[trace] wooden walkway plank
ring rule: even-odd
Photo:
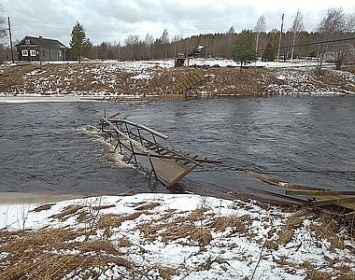
[[[317,206],[326,206],[331,205],[340,206],[348,209],[355,210],[355,191],[339,190],[330,190],[300,185],[294,184],[289,183],[270,176],[265,175],[250,171],[246,173],[262,181],[285,189],[285,193],[288,195],[304,195],[309,197],[312,202],[312,205]]]

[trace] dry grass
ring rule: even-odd
[[[305,209],[300,209],[294,213],[288,218],[286,222],[286,226],[283,227],[279,233],[279,237],[277,241],[274,242],[276,243],[277,244],[272,244],[273,242],[270,242],[266,245],[271,248],[276,247],[276,245],[285,245],[290,242],[292,241],[294,235],[295,229],[301,226],[306,216],[308,215],[309,211]]]
[[[51,204],[44,204],[37,207],[30,211],[31,212],[39,212],[49,210],[51,209],[53,205],[56,205],[53,203]]]
[[[318,218],[311,226],[311,228],[317,238],[323,238],[328,240],[331,244],[331,249],[334,249],[333,250],[337,248],[342,249],[344,249],[345,245],[344,244],[344,240],[339,236],[339,232],[340,228],[336,220],[334,215],[332,215],[329,213],[320,213],[319,217]]]
[[[132,264],[121,255],[109,240],[91,240],[84,242],[77,243],[70,242],[83,235],[83,231],[77,231],[61,229],[43,229],[35,232],[15,232],[1,235],[7,239],[0,243],[0,251],[7,254],[2,260],[0,272],[0,279],[60,279],[72,272],[76,274],[84,273],[93,276],[97,271],[93,268],[106,267],[109,263],[124,267],[131,268]],[[80,253],[73,251],[79,249]]]
[[[78,211],[84,208],[84,206],[80,205],[70,205],[64,209],[61,213],[54,215],[49,218],[52,218],[57,219],[62,222],[71,217],[77,214]]]
[[[159,234],[163,242],[167,243],[181,239],[187,239],[191,241],[196,243],[201,246],[205,246],[209,244],[212,239],[212,235],[210,229],[205,227],[201,228],[191,223],[187,224],[176,224],[172,223],[166,227],[166,231],[162,232]]]
[[[294,228],[291,228],[286,226],[286,227],[283,228],[279,234],[279,239],[278,237],[277,244],[280,245],[285,245],[291,241],[294,235]]]
[[[21,262],[14,263],[0,272],[0,279],[61,279],[73,272],[77,275],[82,275],[84,279],[95,279],[102,273],[101,270],[109,264],[114,264],[118,266],[122,266],[128,268],[132,268],[132,264],[122,257],[116,256],[88,255],[60,255],[51,253],[39,255],[32,259],[21,260]]]
[[[208,245],[212,239],[212,234],[211,230],[209,226],[197,226],[198,222],[201,222],[205,217],[205,212],[209,209],[201,207],[190,212],[187,216],[179,216],[172,219],[174,212],[170,212],[164,215],[163,214],[164,219],[160,218],[153,223],[143,223],[138,226],[140,230],[148,241],[154,241],[160,237],[165,244],[172,242],[182,239],[186,239],[203,247]]]
[[[86,242],[80,243],[75,247],[82,252],[86,252],[103,253],[114,255],[118,255],[120,253],[119,252],[113,245],[110,240],[89,240]]]
[[[97,226],[100,229],[104,229],[112,227],[118,227],[124,222],[130,220],[134,220],[138,218],[139,216],[143,214],[143,212],[137,212],[127,215],[121,215],[109,214],[101,216],[98,221]]]
[[[159,237],[161,231],[167,230],[169,227],[169,225],[163,222],[164,223],[160,223],[159,221],[154,222],[156,223],[144,223],[140,225],[139,226],[140,231],[141,231],[146,239],[151,242],[155,240]]]
[[[138,229],[147,243],[158,240],[164,244],[178,243],[179,244],[200,247],[200,252],[210,248],[227,251],[231,250],[239,244],[228,244],[227,239],[234,235],[244,236],[253,241],[259,242],[255,237],[253,223],[255,219],[251,215],[235,216],[214,216],[209,208],[203,206],[191,211],[181,212],[171,209],[165,211],[158,217],[150,216],[149,223],[142,215],[151,215],[154,208],[161,206],[157,201],[132,205],[137,212],[129,214],[114,215],[114,214],[98,215],[100,210],[116,206],[112,205],[105,205],[94,207],[74,205],[68,206],[60,213],[51,217],[64,221],[70,217],[74,217],[78,221],[85,223],[85,229],[70,230],[66,229],[43,229],[35,231],[20,231],[14,232],[0,231],[0,251],[2,255],[0,266],[0,279],[61,279],[66,276],[76,275],[84,279],[95,279],[113,266],[117,266],[123,269],[122,279],[139,279],[153,271],[160,274],[158,279],[170,279],[177,274],[177,268],[173,268],[155,264],[151,264],[148,269],[128,260],[123,252],[140,251],[145,254],[149,250],[143,245],[137,245],[134,240],[129,237],[118,237],[114,235],[120,232],[119,227],[125,222],[139,219]],[[340,228],[333,216],[325,213],[302,209],[296,211],[285,220],[282,228],[271,228],[267,239],[279,235],[279,240],[264,240],[263,248],[274,251],[291,241],[297,228],[302,227],[306,218],[312,217],[311,228],[317,239],[325,238],[334,243],[334,248],[342,248],[344,243],[338,244]],[[285,254],[276,254],[273,258],[274,263],[292,271],[304,270],[308,279],[337,279],[354,280],[355,274],[351,264],[345,265],[350,260],[343,260],[345,264],[339,265],[340,260],[336,258],[325,258],[325,262],[321,265],[308,262],[299,265],[292,263],[290,255]],[[219,268],[228,270],[229,263],[225,259],[209,257],[195,266],[195,271],[212,269],[213,265],[222,264]],[[223,238],[213,240],[213,232],[222,233]],[[269,225],[271,221],[259,219],[259,223]],[[36,211],[44,211],[50,204],[39,207]],[[215,247],[218,242],[229,245],[223,247]],[[241,254],[240,259],[247,259],[246,255]],[[326,273],[324,268],[328,268],[331,273]],[[291,253],[290,246],[286,246]],[[264,257],[261,252],[260,259]]]
[[[129,239],[125,238],[120,238],[118,241],[118,246],[121,247],[131,247],[133,244]]]
[[[146,210],[151,210],[155,208],[156,207],[162,205],[158,202],[150,202],[146,203],[143,203],[145,204],[136,207],[135,210],[139,211]]]
[[[112,69],[110,65],[90,63],[84,64],[49,64],[43,65],[41,71],[37,65],[29,65],[4,68],[0,84],[0,92],[14,92],[16,88],[22,92],[35,92],[45,94],[58,91],[64,93],[79,91],[84,92],[105,92],[109,94],[120,93],[136,95],[149,94],[159,95],[163,99],[181,100],[182,94],[172,95],[174,87],[191,76],[195,69],[191,67],[168,68],[154,67],[145,70],[150,75],[150,79],[130,79],[140,73],[140,69],[135,73],[126,72],[119,69]],[[272,69],[246,69],[242,71],[236,68],[219,67],[201,68],[205,78],[204,82],[195,89],[194,93],[203,92],[213,97],[233,95],[244,96],[261,96],[272,93],[268,92],[269,84],[283,86],[277,78],[280,70]],[[320,76],[313,72],[306,73],[312,77],[305,82],[290,86],[291,90],[295,87],[305,90],[311,88],[336,88],[340,90],[353,90],[354,86],[338,73],[327,71],[326,75]],[[34,70],[38,71],[33,75],[25,75]],[[101,74],[97,73],[99,67]],[[290,72],[295,71],[290,68]]]
[[[164,279],[168,279],[167,280],[172,278],[176,273],[176,269],[171,268],[163,266],[158,266],[157,268],[161,277]]]
[[[309,211],[306,209],[301,209],[297,211],[294,214],[289,217],[287,221],[286,226],[290,228],[297,228],[301,226],[303,222],[305,217],[308,215]]]
[[[249,215],[242,215],[244,216],[236,217],[233,216],[229,217],[217,217],[212,220],[211,227],[220,232],[224,231],[228,228],[232,228],[232,232],[234,233],[238,233],[242,235],[250,234],[249,233],[249,225],[251,221],[251,216]]]

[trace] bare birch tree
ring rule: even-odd
[[[350,45],[344,41],[340,41],[346,37],[348,32],[353,32],[355,25],[355,20],[353,16],[349,16],[345,14],[342,8],[333,8],[328,10],[327,14],[322,20],[318,26],[317,31],[322,35],[322,39],[326,42],[320,52],[321,60],[321,67],[324,55],[328,53],[330,44],[328,41],[330,40],[341,40],[332,44],[331,47],[337,69],[339,70],[349,52]]]
[[[7,31],[6,20],[4,16],[2,15],[4,11],[2,6],[0,3],[0,64],[4,61],[5,57],[5,52],[4,47],[5,43],[5,39],[7,36]]]
[[[7,30],[6,20],[4,16],[3,15],[4,10],[3,9],[2,5],[0,3],[0,39],[3,39],[7,37],[7,31],[8,29]],[[1,45],[1,41],[0,43]]]
[[[256,56],[258,56],[259,46],[260,37],[263,32],[266,32],[266,25],[265,16],[263,15],[261,16],[260,16],[257,22],[254,30],[255,32],[255,50]]]
[[[304,30],[303,17],[300,11],[301,10],[298,10],[295,16],[292,26],[289,31],[292,35],[292,39],[291,56],[291,61],[293,60],[294,56],[294,52],[295,46],[299,41],[301,37],[301,31],[303,31]]]
[[[330,39],[330,36],[336,34],[343,32],[345,27],[346,27],[345,20],[346,17],[344,13],[342,8],[332,8],[327,11],[327,14],[322,20],[318,26],[317,31],[321,33],[323,35],[323,39]]]
[[[151,57],[151,46],[154,42],[154,38],[152,34],[147,33],[145,38],[144,41],[144,46],[145,52],[144,54],[146,59],[150,59]]]
[[[231,26],[226,33],[225,42],[225,52],[224,56],[229,58],[232,57],[233,50],[233,46],[235,42],[236,36],[235,28],[232,26]]]

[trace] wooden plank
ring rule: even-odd
[[[257,193],[261,193],[272,196],[273,197],[279,198],[285,201],[287,201],[296,205],[310,205],[309,201],[303,200],[305,199],[300,199],[296,197],[286,195],[281,193],[277,193],[273,191],[269,191],[258,188],[251,187],[250,189]]]
[[[194,169],[197,165],[193,165],[193,168],[187,168],[170,159],[153,157],[150,157],[150,162],[148,156],[142,155],[136,155],[138,161],[145,166],[150,169],[150,165],[152,164],[159,180],[163,183],[166,187],[171,186],[180,180]]]
[[[355,191],[341,190],[325,190],[327,189],[321,190],[315,190],[303,189],[299,189],[287,188],[286,190],[286,194],[291,195],[302,195],[315,196],[313,195],[320,196],[339,195],[349,195],[353,196],[355,195]]]
[[[285,188],[290,188],[290,187],[299,189],[308,190],[323,190],[323,189],[306,186],[293,184],[280,180],[277,179],[273,177],[262,174],[257,173],[252,171],[247,171],[246,173],[254,177],[263,181],[264,182],[277,186]]]
[[[312,205],[321,207],[322,206],[336,205],[355,210],[354,205],[355,201],[355,197],[346,197],[344,198],[339,198],[331,200],[314,201],[312,204]]]
[[[284,188],[290,192],[292,191],[297,192],[297,196],[302,194],[307,195],[314,200],[313,205],[331,205],[340,206],[348,209],[355,210],[355,205],[354,196],[343,195],[331,194],[331,189],[329,194],[325,194],[326,190],[318,188],[311,187],[293,184],[288,183],[269,176],[268,176],[254,172],[248,172],[248,174],[263,181],[264,182]]]

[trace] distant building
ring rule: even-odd
[[[44,38],[42,36],[36,37],[27,36],[20,41],[20,42],[16,44],[18,59],[21,61],[63,61],[68,60],[66,56],[69,48],[57,40]]]
[[[192,51],[188,53],[188,57],[199,57],[206,56],[207,52],[206,47],[202,45],[197,45]]]

